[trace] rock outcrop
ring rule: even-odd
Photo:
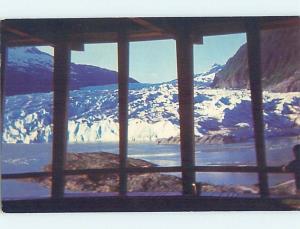
[[[182,179],[174,175],[169,175],[161,173],[140,173],[138,174],[128,174],[128,192],[182,192]],[[65,187],[67,191],[78,192],[118,192],[119,178],[118,174],[91,174],[89,175],[68,175],[65,179]],[[100,153],[67,153],[66,169],[69,170],[87,169],[104,168],[117,168],[119,165],[119,156],[111,153],[100,152]],[[217,185],[205,183],[201,183],[201,192],[214,193],[247,194],[259,194],[259,189],[257,185],[243,186],[245,185]],[[274,186],[270,188],[271,194],[282,195],[294,195],[296,191],[294,181],[289,181]],[[152,167],[157,165],[138,159],[128,158],[128,167],[134,168],[135,167]],[[30,178],[23,180],[26,182],[36,182],[46,187],[51,188],[51,178],[42,178]],[[44,171],[51,171],[51,166],[50,164],[44,167]]]
[[[128,192],[162,192],[181,191],[181,179],[175,176],[158,173],[144,173],[140,174],[128,174]],[[66,176],[65,182],[66,180],[65,188],[70,191],[91,192],[118,192],[119,178],[118,174],[94,174],[92,175],[78,175]],[[69,170],[111,168],[117,168],[119,165],[119,156],[111,153],[101,152],[99,153],[68,153],[66,160],[66,169]],[[128,162],[127,166],[131,168],[140,167],[144,167],[143,168],[156,166],[155,164],[139,159],[128,158],[127,162]],[[51,187],[51,178],[31,178],[29,181],[37,182],[46,187]],[[45,166],[44,171],[51,171],[51,164]]]

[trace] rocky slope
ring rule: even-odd
[[[52,91],[53,57],[50,55],[41,51],[34,47],[17,47],[17,48],[8,48],[8,59],[6,71],[5,90],[6,95],[11,95],[33,93]],[[70,63],[70,79],[69,86],[71,90],[78,89],[82,87],[112,84],[117,83],[118,77],[117,72],[110,70],[94,66]],[[131,78],[129,81],[133,83],[138,81]]]
[[[293,28],[288,28],[272,30],[266,30],[261,32],[261,47],[262,69],[262,80],[265,91],[266,90],[277,92],[285,92],[300,91],[300,27],[291,27]],[[220,88],[249,88],[248,71],[247,47],[244,43],[233,57],[229,59],[223,69],[217,73],[213,83],[213,87]]]

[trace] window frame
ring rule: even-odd
[[[119,154],[120,164],[119,168],[105,169],[94,169],[68,170],[64,169],[67,139],[67,112],[68,88],[68,73],[70,65],[70,45],[65,41],[58,40],[55,45],[54,60],[54,90],[53,153],[52,172],[36,172],[9,174],[2,174],[2,179],[15,179],[39,177],[52,177],[53,182],[50,197],[42,201],[50,201],[49,208],[59,210],[67,209],[58,204],[57,199],[69,204],[69,211],[75,209],[79,210],[70,199],[81,199],[64,196],[64,177],[68,175],[99,174],[118,173],[120,177],[119,195],[115,197],[83,197],[92,205],[93,201],[99,202],[113,199],[121,201],[125,199],[129,201],[125,207],[118,206],[118,210],[126,210],[138,197],[127,196],[127,177],[128,173],[171,172],[182,172],[183,191],[181,195],[174,197],[163,196],[159,201],[149,196],[147,201],[147,209],[151,209],[152,200],[162,203],[167,203],[171,197],[179,202],[171,206],[171,210],[179,210],[183,208],[180,198],[188,201],[193,208],[202,208],[194,206],[190,200],[202,204],[205,197],[194,195],[195,172],[223,172],[254,173],[258,174],[260,191],[259,200],[269,197],[268,173],[289,173],[276,166],[267,166],[266,161],[263,118],[260,53],[260,22],[254,18],[246,21],[245,30],[247,37],[249,73],[251,96],[257,162],[257,166],[195,166],[195,154],[194,131],[193,104],[193,43],[191,30],[188,24],[184,24],[176,28],[177,63],[180,117],[181,161],[181,166],[165,167],[131,168],[126,167],[128,144],[128,89],[129,67],[129,39],[124,29],[118,33],[118,69],[119,79],[118,83],[119,91],[119,123],[120,127],[119,136]],[[1,118],[3,121],[4,106],[4,92],[5,70],[7,59],[7,49],[5,33],[1,35]],[[39,200],[35,199],[29,200],[24,199],[11,201],[2,200],[5,205],[13,209],[14,204],[18,203],[29,204]],[[1,145],[2,143],[3,123],[1,121]],[[110,210],[106,205],[102,210]],[[140,210],[144,208],[138,204]],[[242,196],[239,200],[245,200]]]

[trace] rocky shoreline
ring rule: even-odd
[[[195,136],[195,144],[226,144],[242,142],[249,140],[245,138],[241,139],[238,139],[235,137],[231,135],[213,134],[208,134],[210,135],[199,136]],[[180,138],[181,137],[178,136],[174,137],[159,139],[155,142],[158,144],[180,144]]]
[[[182,192],[182,185],[181,178],[174,175],[170,175],[162,173],[142,173],[137,174],[128,174],[128,192]],[[78,175],[66,176],[65,183],[66,190],[76,192],[118,192],[119,178],[119,174],[98,174],[96,175]],[[91,153],[67,153],[66,169],[70,170],[104,168],[117,168],[119,165],[119,156],[114,154],[103,152],[95,152]],[[223,193],[250,194],[258,194],[259,190],[257,185],[246,186],[240,185],[215,185],[206,183],[202,183],[202,192]],[[294,181],[289,181],[270,188],[270,192],[273,194],[288,195],[294,195],[296,192]],[[131,168],[140,167],[146,168],[157,166],[154,164],[141,159],[128,158],[128,162],[127,166]],[[25,179],[26,182],[35,182],[40,184],[45,187],[51,188],[51,178],[33,178]],[[45,171],[51,171],[51,164],[49,164],[42,169]]]
[[[195,136],[195,144],[225,144],[240,143],[249,141],[255,139],[248,137],[236,137],[232,135],[225,135],[217,133],[218,134],[209,134],[202,136]],[[178,136],[175,137],[171,136],[173,137],[157,139],[156,144],[180,144],[180,137]],[[300,135],[291,135],[286,137],[300,139]],[[276,137],[269,137],[269,139],[274,138],[278,138]]]

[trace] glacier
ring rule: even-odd
[[[248,139],[253,137],[253,128],[250,91],[245,89],[241,90],[209,88],[216,74],[222,67],[215,64],[211,71],[195,75],[194,86],[194,106],[195,136],[201,136],[212,134],[232,135],[237,139]],[[128,126],[129,142],[155,142],[159,139],[179,136],[180,130],[179,126],[178,99],[177,80],[158,84],[147,84],[131,83],[129,87],[128,108],[129,117]],[[118,110],[118,93],[116,85],[87,87],[70,91],[68,110],[68,142],[73,143],[112,142],[118,141],[119,137]],[[46,143],[52,141],[52,126],[53,92],[10,96],[6,97],[5,106],[3,140],[6,143]],[[276,93],[264,91],[263,97],[264,107],[265,133],[266,137],[285,136],[291,136],[300,135],[300,92]]]

